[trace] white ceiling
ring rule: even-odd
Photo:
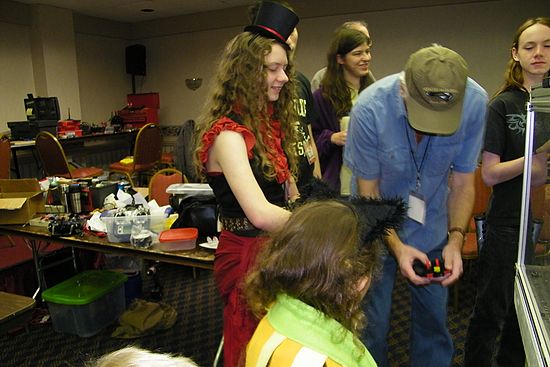
[[[14,0],[18,2],[29,4],[39,4],[69,9],[77,13],[122,22],[126,22],[131,23],[187,14],[193,14],[208,11],[224,9],[233,7],[249,5],[255,2],[255,0]],[[142,12],[141,9],[154,9],[154,12]]]

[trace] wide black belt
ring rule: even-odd
[[[235,218],[229,217],[220,217],[220,222],[224,230],[227,230],[241,236],[248,237],[255,237],[259,235],[262,231],[253,225],[248,218],[244,217],[239,217]]]

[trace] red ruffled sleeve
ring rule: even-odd
[[[276,120],[272,120],[267,124],[260,125],[260,132],[267,146],[267,157],[273,164],[276,175],[276,179],[278,183],[282,183],[291,177],[287,159],[282,146],[283,135],[280,122]],[[246,127],[227,117],[222,117],[202,136],[202,148],[199,152],[199,159],[204,166],[208,160],[208,152],[218,135],[223,131],[229,130],[241,133],[245,141],[248,159],[253,159],[253,148],[256,143],[256,139],[253,133]]]
[[[223,131],[229,130],[241,133],[244,139],[247,150],[247,155],[250,160],[253,156],[253,148],[256,142],[256,139],[252,132],[246,127],[234,121],[227,117],[222,117],[202,136],[202,148],[199,152],[199,158],[201,163],[205,165],[208,160],[208,152],[218,135]]]

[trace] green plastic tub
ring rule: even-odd
[[[127,276],[121,273],[104,270],[91,270],[82,272],[67,280],[58,284],[42,293],[42,299],[47,302],[51,317],[54,330],[61,333],[75,334],[84,337],[93,336],[110,324],[117,320],[120,315],[125,309],[125,297],[124,286]]]

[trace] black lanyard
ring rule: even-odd
[[[407,139],[409,145],[410,153],[414,163],[416,171],[416,184],[415,189],[418,193],[420,186],[421,172],[424,164],[427,153],[431,140],[431,136],[428,137],[428,142],[427,142],[425,150],[421,161],[419,166],[416,160],[408,132],[408,129],[406,129],[406,133]]]

